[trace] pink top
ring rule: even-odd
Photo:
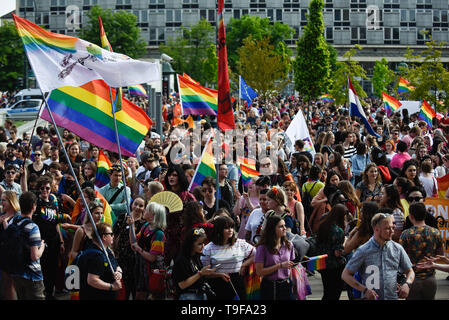
[[[407,153],[409,152],[405,152],[401,153],[397,153],[396,155],[394,155],[390,163],[390,166],[393,168],[402,168],[405,161],[412,159],[411,158],[411,156]]]

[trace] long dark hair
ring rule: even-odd
[[[329,167],[334,168],[332,167],[337,167],[339,171],[340,175],[343,179],[343,180],[347,180],[348,178],[348,174],[344,165],[343,160],[341,154],[337,152],[333,152],[332,154],[334,155],[334,160],[332,164],[329,164]]]
[[[223,245],[223,232],[225,229],[230,227],[234,228],[234,220],[231,218],[227,216],[220,216],[213,221],[213,225],[214,225],[210,240],[216,245],[220,245],[219,246]],[[237,241],[235,229],[233,235],[234,236],[229,239],[227,244],[230,244],[231,246]]]
[[[402,168],[400,176],[407,178],[406,173],[407,169],[411,166],[415,166],[416,168],[416,175],[414,179],[413,180],[413,184],[414,182],[415,186],[422,186],[421,182],[419,178],[419,171],[420,167],[418,162],[416,160],[412,159],[405,161]]]
[[[276,227],[281,220],[283,220],[279,215],[273,215],[268,217],[266,221],[266,225],[263,231],[260,239],[256,246],[264,245],[270,253],[275,254],[278,252],[275,248],[276,244]],[[281,245],[283,244],[290,249],[291,244],[288,240],[286,236],[281,236]]]
[[[188,189],[189,185],[188,181],[183,169],[182,169],[181,165],[170,165],[168,169],[164,179],[164,184],[167,190],[168,191],[172,191],[168,181],[168,178],[171,173],[176,172],[178,175],[178,184],[180,188],[180,192],[185,191]]]
[[[200,238],[204,238],[207,239],[207,237],[204,229],[200,228],[192,228],[188,230],[187,231],[183,239],[179,252],[179,256],[182,256],[189,259],[192,255],[193,244]]]
[[[387,198],[387,200],[383,207],[394,209],[399,208],[404,213],[404,209],[400,201],[400,195],[397,186],[391,184],[389,185],[384,185],[383,187],[385,190],[385,194]]]
[[[358,232],[361,237],[369,236],[373,235],[374,232],[371,224],[371,220],[373,216],[377,213],[379,208],[378,204],[374,201],[365,201],[364,203],[363,201],[361,212],[362,210],[362,215],[359,228],[358,227]]]
[[[344,230],[345,229],[344,222],[345,217],[348,212],[347,207],[343,204],[337,204],[332,207],[331,211],[324,217],[319,226],[318,231],[318,242],[323,243],[327,241],[329,234],[330,229],[333,224],[335,224],[339,227]]]
[[[194,201],[190,201],[186,203],[185,203],[183,211],[182,220],[184,229],[183,234],[185,237],[185,233],[189,231],[192,227],[194,225],[200,223],[205,223],[206,221],[203,214],[202,213],[203,207],[201,203],[199,202]]]

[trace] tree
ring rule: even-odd
[[[24,76],[24,67],[25,59],[23,43],[18,34],[14,23],[6,22],[0,28],[0,91],[11,91],[17,88],[17,79]]]
[[[277,54],[274,50],[274,45],[272,45],[269,37],[259,40],[253,39],[251,35],[244,40],[243,45],[238,51],[239,55],[239,60],[237,63],[237,69],[240,75],[245,79],[246,83],[258,93],[261,99],[266,99],[281,92],[285,87],[289,81],[288,74],[290,70],[291,64],[289,57],[284,49],[284,55]]]
[[[354,47],[347,51],[343,56],[343,60],[337,62],[337,69],[334,75],[330,93],[335,99],[335,104],[342,105],[348,102],[348,77],[349,77],[360,99],[361,104],[364,104],[363,98],[367,96],[367,95],[358,81],[355,81],[355,78],[359,78],[367,79],[366,73],[362,66],[359,63],[359,62],[353,59],[358,50],[362,49],[361,45],[356,44]]]
[[[175,39],[168,39],[165,45],[160,46],[160,51],[167,54],[173,58],[172,66],[176,72],[181,74],[185,72],[195,80],[199,82],[203,85],[207,84],[216,83],[217,77],[218,60],[216,46],[214,41],[215,35],[215,30],[213,26],[203,18],[197,24],[193,25],[189,28],[181,27],[181,36]]]
[[[409,95],[409,100],[427,100],[430,105],[436,106],[436,111],[445,111],[449,105],[449,73],[444,67],[441,58],[443,47],[448,44],[444,42],[435,42],[430,36],[430,41],[426,41],[426,49],[423,50],[421,54],[413,55],[414,51],[412,49],[408,50],[405,56],[412,64],[408,71],[406,78],[415,88]],[[442,100],[442,104],[438,102]]]
[[[383,57],[380,61],[376,61],[374,68],[372,80],[373,87],[374,93],[377,97],[382,97],[382,92],[387,92],[387,86],[394,81],[395,77],[394,72],[390,69],[389,69],[387,60]]]
[[[142,56],[146,53],[146,41],[141,37],[139,28],[137,25],[137,17],[131,13],[123,10],[114,12],[110,9],[103,9],[98,6],[93,6],[87,14],[89,19],[87,23],[83,23],[83,28],[79,30],[78,36],[82,39],[101,46],[100,33],[98,17],[100,16],[108,39],[114,52],[122,53],[134,59],[136,59]]]
[[[323,0],[312,0],[310,3],[308,19],[307,25],[305,26],[304,33],[297,43],[297,55],[293,63],[294,73],[295,88],[304,98],[307,101],[318,98],[322,94],[327,92],[330,84],[330,55],[328,47],[323,35],[324,29],[324,22],[322,12],[324,5]]]
[[[271,23],[268,18],[262,18],[255,16],[244,15],[239,19],[231,18],[228,25],[226,27],[226,39],[228,59],[228,63],[233,71],[237,71],[237,62],[239,58],[238,49],[243,46],[244,40],[251,35],[253,40],[261,40],[266,38],[270,38],[270,43],[273,47],[275,52],[282,55],[286,49],[289,55],[291,55],[291,50],[286,47],[284,40],[287,39],[291,39],[294,33],[294,29],[285,24],[279,22]]]

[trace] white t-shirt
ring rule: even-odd
[[[221,273],[235,273],[239,272],[242,265],[243,261],[250,257],[251,255],[255,255],[256,249],[243,239],[237,239],[233,246],[227,245],[217,245],[212,242],[208,243],[205,247],[203,251],[203,256],[201,256],[201,261],[204,266],[209,265],[213,268],[218,264],[222,264],[217,268],[216,272]]]
[[[438,194],[438,187],[437,182],[434,176],[426,177],[421,174],[420,173],[419,179],[421,182],[426,192],[427,197],[432,197],[434,193],[437,194]]]
[[[258,228],[261,222],[261,220],[264,215],[261,208],[255,208],[251,213],[245,226],[245,230],[250,231],[251,231],[251,236],[250,240],[252,241],[254,236],[256,235],[257,228]]]

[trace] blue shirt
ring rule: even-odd
[[[399,244],[393,241],[388,241],[381,247],[372,236],[369,241],[364,244],[357,249],[345,267],[352,273],[360,272],[362,283],[369,288],[375,290],[381,300],[398,300],[397,289],[397,276],[398,272],[402,273],[411,268],[412,264],[404,248]],[[375,275],[378,269],[379,276]]]

